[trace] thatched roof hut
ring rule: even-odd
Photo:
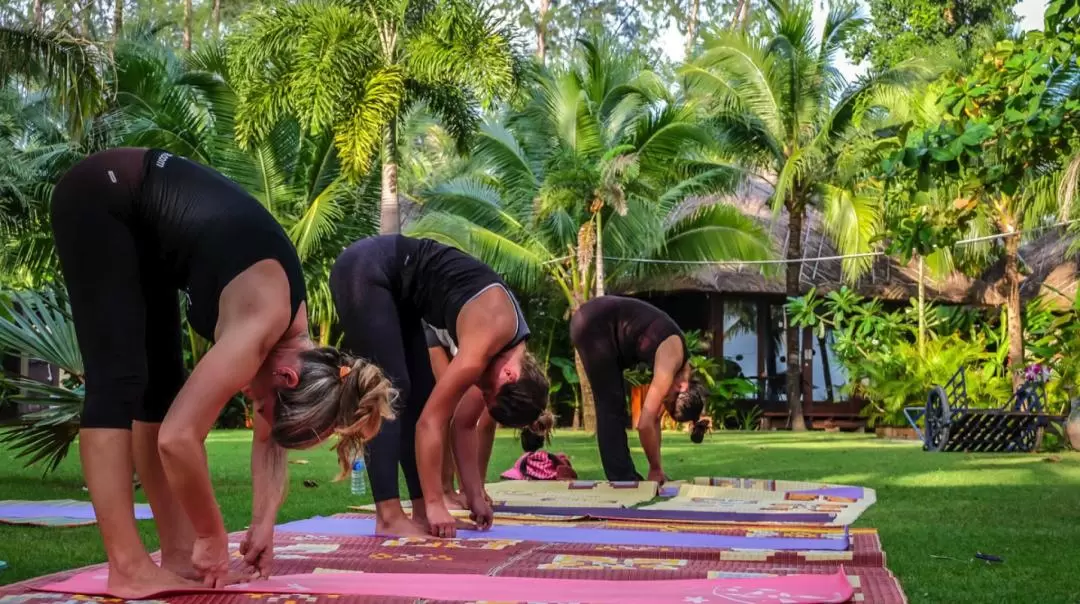
[[[815,287],[821,294],[846,285],[862,295],[893,301],[906,301],[918,295],[918,268],[915,260],[906,266],[890,256],[873,257],[872,268],[854,282],[845,282],[840,259],[817,260],[841,255],[825,233],[821,211],[812,207],[807,210],[802,240],[804,262],[800,272],[802,291]],[[1080,255],[1067,253],[1073,238],[1066,235],[1064,229],[1056,229],[1024,244],[1020,254],[1025,266],[1022,295],[1026,300],[1040,294],[1061,304],[1070,304],[1077,292],[1077,272],[1080,267]],[[736,295],[785,295],[784,264],[773,265],[768,275],[757,265],[717,264],[688,275],[680,275],[645,283],[637,290],[658,292],[694,291]],[[943,278],[933,278],[927,270],[925,274],[926,295],[930,300],[946,303],[985,306],[998,306],[1006,302],[998,284],[1004,272],[1000,262],[976,279],[958,272]],[[705,199],[690,205],[688,211],[703,204],[720,201],[734,205],[757,220],[770,235],[778,258],[785,257],[788,244],[788,218],[785,212],[775,216],[769,204],[767,185],[756,183],[746,187],[738,195],[717,199]]]

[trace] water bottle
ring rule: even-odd
[[[353,463],[351,477],[351,494],[361,496],[366,495],[367,490],[366,485],[366,469],[363,457],[358,457]]]

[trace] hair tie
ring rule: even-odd
[[[350,374],[352,370],[352,366],[344,366],[344,365],[339,368],[339,378],[343,380]]]

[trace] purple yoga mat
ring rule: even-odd
[[[459,531],[459,537],[466,539],[519,540],[539,542],[612,545],[662,546],[713,549],[792,550],[808,551],[815,550],[846,551],[850,545],[846,530],[841,539],[807,538],[759,538],[683,532],[678,533],[630,530],[576,528],[570,527],[497,524],[487,531]],[[317,517],[291,522],[275,527],[279,531],[338,536],[375,536],[375,523],[373,519]]]
[[[835,515],[826,513],[754,513],[669,510],[654,510],[643,508],[570,508],[531,506],[518,506],[496,505],[493,511],[520,514],[537,514],[559,516],[585,516],[589,518],[602,519],[662,520],[679,521],[720,522],[758,522],[812,524],[827,524],[835,520]]]
[[[790,492],[796,494],[809,494],[821,496],[830,496],[857,499],[862,499],[865,495],[862,487],[828,487],[826,488],[791,491]]]
[[[51,501],[0,501],[0,518],[22,519],[45,518],[66,518],[82,520],[97,520],[91,503],[72,500],[53,500]],[[153,518],[149,504],[135,504],[134,511],[136,519],[144,520]]]

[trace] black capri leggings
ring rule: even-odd
[[[166,281],[142,240],[153,236],[135,224],[134,216],[143,181],[145,149],[117,149],[94,154],[72,168],[55,187],[52,198],[51,220],[55,243],[70,302],[85,373],[85,398],[81,419],[82,428],[130,429],[133,420],[160,424],[186,377],[182,355],[178,288]]]
[[[622,369],[612,327],[607,321],[591,320],[587,307],[576,312],[571,320],[570,327],[572,344],[580,356],[594,398],[597,421],[597,438],[603,468],[608,481],[640,481],[644,478],[637,473],[629,450],[627,428],[630,421]]]
[[[381,367],[399,393],[396,420],[384,422],[378,434],[365,447],[365,461],[375,503],[400,498],[397,469],[400,464],[411,500],[419,500],[423,495],[418,474],[415,444],[416,424],[435,383],[420,313],[397,304],[389,272],[395,261],[392,246],[379,245],[374,239],[352,245],[336,262],[330,277],[330,289],[343,328],[345,346],[348,351]]]

